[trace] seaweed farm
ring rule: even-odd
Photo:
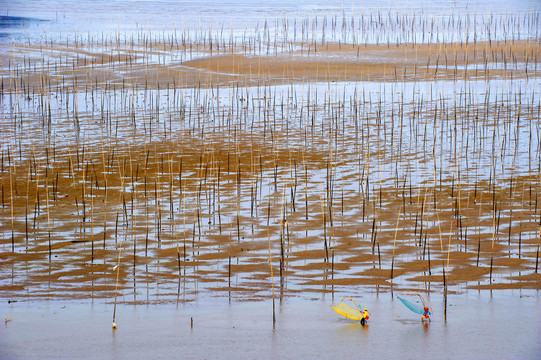
[[[459,297],[483,293],[525,291],[535,295],[541,287],[540,249],[541,241],[541,58],[539,9],[448,14],[338,8],[294,13],[288,9],[259,13],[242,25],[224,18],[207,23],[112,29],[55,30],[56,22],[35,25],[40,31],[23,30],[0,44],[0,125],[1,137],[0,296],[13,302],[90,301],[114,308],[113,323],[118,306],[184,306],[201,301],[259,303],[298,301],[361,295],[369,304],[371,298],[414,290],[443,303],[439,320],[447,322],[448,295]]]

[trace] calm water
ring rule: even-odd
[[[391,294],[368,294],[358,300],[368,307],[372,315],[369,326],[364,328],[357,322],[342,319],[328,306],[333,302],[330,296],[315,300],[292,299],[276,302],[277,316],[276,329],[272,330],[272,302],[225,302],[203,297],[192,303],[178,305],[138,306],[120,306],[117,310],[117,331],[111,331],[112,305],[64,302],[0,304],[0,312],[14,320],[0,326],[0,359],[85,359],[246,358],[298,359],[303,358],[341,358],[362,357],[382,359],[416,359],[420,357],[435,359],[536,359],[541,355],[541,299],[537,291],[499,291],[492,294],[486,292],[448,297],[447,323],[443,318],[443,301],[440,295],[429,296],[435,311],[427,328],[420,323],[420,316],[410,312]],[[189,325],[192,317],[194,322],[193,328]]]
[[[243,32],[267,25],[271,28],[282,26],[286,20],[291,29],[295,24],[300,27],[301,19],[313,19],[317,17],[321,20],[315,25],[317,29],[323,28],[321,19],[328,18],[327,33],[332,20],[349,22],[354,17],[358,22],[360,16],[364,16],[363,23],[381,24],[380,32],[394,32],[391,24],[403,15],[416,15],[417,20],[422,19],[441,21],[442,25],[436,31],[441,32],[445,23],[451,20],[463,19],[465,24],[459,24],[463,33],[466,26],[466,20],[470,20],[471,32],[481,33],[481,27],[474,28],[474,20],[480,24],[489,22],[499,27],[496,20],[502,15],[520,16],[525,13],[539,12],[539,2],[535,0],[513,0],[477,1],[459,0],[453,1],[431,0],[420,0],[410,3],[398,4],[394,1],[371,1],[367,0],[331,2],[322,0],[314,0],[276,1],[266,0],[254,2],[239,0],[220,1],[190,1],[156,0],[147,1],[131,0],[108,1],[104,0],[91,1],[17,0],[1,0],[1,16],[25,17],[26,21],[0,21],[0,41],[7,42],[55,36],[68,37],[74,34],[102,33],[128,34],[139,29],[150,30],[158,32],[185,31],[213,31],[234,30],[238,37]],[[459,29],[446,29],[451,33]],[[512,28],[507,28],[506,32],[511,32]]]

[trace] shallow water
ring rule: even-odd
[[[231,31],[239,37],[256,29],[268,26],[273,29],[281,26],[285,20],[291,28],[295,23],[299,28],[302,21],[308,19],[313,20],[315,16],[342,21],[342,19],[349,21],[351,16],[365,16],[363,23],[382,32],[390,31],[389,37],[382,37],[379,33],[368,34],[363,25],[359,30],[359,34],[350,33],[350,37],[356,37],[368,42],[400,39],[405,40],[403,31],[399,29],[389,29],[396,17],[415,15],[418,21],[415,34],[407,35],[409,41],[414,39],[418,42],[442,40],[444,35],[441,27],[450,19],[463,21],[445,30],[446,41],[457,41],[466,27],[467,19],[470,37],[480,40],[488,36],[485,26],[491,23],[494,29],[500,29],[499,34],[492,31],[491,36],[504,37],[516,28],[507,28],[503,31],[502,23],[498,24],[499,16],[503,14],[522,14],[540,10],[537,0],[487,1],[456,0],[451,2],[443,0],[419,0],[402,4],[387,0],[375,1],[371,0],[330,2],[322,0],[264,1],[252,2],[241,0],[230,0],[226,2],[153,0],[149,1],[126,0],[114,1],[70,1],[40,1],[10,0],[1,15],[25,17],[30,21],[2,29],[0,42],[52,37],[71,38],[78,34],[83,36],[89,33],[114,34],[131,34],[135,31],[176,32],[192,31],[211,32]],[[343,40],[341,32],[331,34],[327,30],[325,37],[329,40]],[[321,20],[314,28],[323,29]],[[437,22],[436,26],[430,22],[435,18]],[[424,26],[431,33],[421,31]],[[324,37],[320,30],[317,37]],[[479,27],[472,25],[478,21]]]
[[[340,318],[329,306],[333,301],[330,295],[317,299],[299,298],[276,301],[276,329],[272,329],[272,301],[254,302],[225,302],[203,296],[192,303],[146,306],[118,306],[116,315],[117,331],[111,330],[112,304],[65,302],[60,301],[0,304],[0,315],[15,319],[0,326],[0,357],[7,360],[24,359],[152,359],[179,358],[187,359],[214,358],[267,358],[277,359],[366,357],[392,359],[417,359],[421,357],[433,359],[531,359],[541,357],[541,298],[538,291],[514,291],[483,292],[448,296],[447,321],[443,318],[443,300],[441,295],[431,294],[429,298],[434,309],[431,323],[425,327],[420,321],[420,316],[409,311],[391,294],[367,294],[356,299],[367,307],[372,315],[368,326],[363,327],[358,322]],[[347,294],[335,294],[335,301]]]

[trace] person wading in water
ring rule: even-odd
[[[363,325],[367,324],[367,322],[369,318],[369,314],[366,307],[365,309],[364,307],[364,312],[362,314],[361,324]]]

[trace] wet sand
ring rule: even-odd
[[[358,45],[334,43],[292,43],[282,44],[280,49],[254,49],[232,46],[221,51],[206,44],[181,45],[156,42],[151,45],[114,45],[102,47],[94,46],[86,48],[67,44],[42,44],[35,46],[19,44],[1,45],[8,56],[0,56],[0,63],[5,69],[10,62],[38,62],[45,57],[50,61],[46,68],[34,69],[22,68],[16,73],[32,91],[45,92],[60,86],[74,88],[80,91],[90,87],[102,87],[117,88],[122,87],[151,89],[229,86],[250,86],[320,82],[363,81],[401,82],[405,81],[486,80],[508,78],[537,78],[540,70],[536,65],[541,59],[541,47],[536,40],[514,40],[467,43],[399,44],[364,44]],[[9,90],[17,81],[4,72],[3,83]]]
[[[118,288],[127,304],[191,301],[201,292],[215,296],[253,300],[333,292],[345,289],[442,291],[444,286],[459,292],[468,289],[541,289],[541,275],[538,269],[541,211],[539,170],[533,167],[540,150],[529,143],[529,152],[519,145],[518,134],[529,130],[529,138],[538,139],[539,93],[533,90],[539,82],[540,45],[535,41],[516,40],[450,44],[351,45],[336,43],[290,43],[275,52],[237,47],[219,50],[206,44],[174,45],[163,43],[122,47],[120,43],[101,49],[70,44],[10,45],[2,60],[2,131],[7,135],[2,146],[2,229],[0,294],[5,298],[22,300],[99,298],[111,303]],[[365,84],[465,83],[464,101],[441,94],[416,94],[409,100],[368,96],[346,86]],[[494,82],[526,84],[524,100],[503,85],[494,88],[498,101],[475,87]],[[187,51],[198,53],[193,60],[174,59]],[[499,154],[492,151],[498,139]]]
[[[274,195],[263,197],[254,193],[254,182],[263,188],[275,188],[271,175],[276,165],[282,172],[295,162],[306,166],[308,179],[328,165],[325,153],[314,153],[288,159],[268,158],[263,148],[259,149],[261,156],[250,159],[249,152],[236,154],[215,149],[204,155],[209,161],[200,162],[201,156],[190,155],[179,145],[156,149],[156,156],[144,159],[148,151],[135,147],[115,152],[116,162],[109,153],[85,155],[85,163],[98,167],[92,171],[77,167],[73,153],[70,158],[75,169],[69,170],[70,156],[56,149],[51,180],[44,173],[29,180],[27,171],[45,171],[26,162],[11,178],[17,185],[18,196],[13,204],[13,244],[15,251],[11,252],[11,223],[4,221],[4,242],[2,255],[3,293],[12,299],[97,297],[110,300],[114,293],[118,250],[122,249],[120,261],[120,289],[126,294],[132,294],[134,303],[150,288],[154,292],[165,292],[164,296],[149,301],[168,301],[187,300],[200,291],[251,299],[271,297],[269,250],[270,245],[276,291],[285,296],[303,292],[326,292],[363,285],[385,289],[407,287],[422,290],[442,287],[444,267],[447,285],[476,289],[517,288],[540,289],[541,275],[534,273],[539,238],[534,199],[524,201],[525,194],[534,183],[530,178],[516,179],[513,186],[519,190],[511,198],[506,188],[494,195],[514,211],[499,214],[500,229],[493,227],[496,220],[488,216],[494,193],[478,184],[476,190],[460,189],[460,217],[450,186],[425,187],[413,189],[383,187],[372,195],[375,201],[354,191],[343,195],[339,189],[331,209],[334,220],[323,223],[322,199],[305,195],[320,192],[321,183],[306,183],[298,176],[298,196],[284,195],[284,182],[294,181],[285,174]],[[437,211],[423,203],[422,191],[436,192]],[[236,217],[238,171],[242,173],[239,203],[243,204]],[[261,161],[262,167],[252,174],[249,162]],[[9,219],[11,204],[7,200],[3,209],[5,219]],[[281,280],[280,275],[281,245],[284,250]],[[97,176],[83,180],[84,170]],[[235,160],[227,172],[227,160],[234,156]],[[50,189],[42,189],[45,181],[51,182]],[[169,163],[171,168],[162,168],[162,161]],[[178,179],[181,162],[183,181]],[[155,201],[163,202],[158,212]],[[210,173],[205,179],[202,168]],[[532,193],[537,194],[539,187],[533,187]],[[400,193],[412,191],[411,197]],[[286,215],[282,207],[287,200]],[[50,208],[47,213],[47,195]]]

